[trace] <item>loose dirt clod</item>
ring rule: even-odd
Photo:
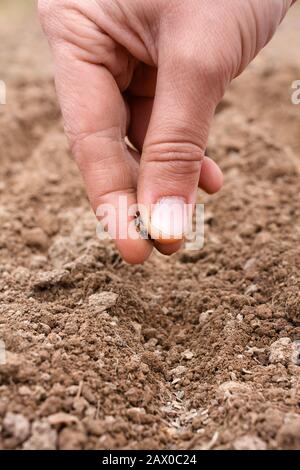
[[[183,359],[190,360],[194,357],[194,356],[193,352],[189,350],[185,350],[181,355]]]
[[[45,421],[35,421],[32,425],[32,433],[30,437],[23,445],[23,450],[55,450],[57,441],[57,434],[55,430],[51,428],[50,424]]]
[[[276,341],[270,345],[270,353],[269,360],[271,364],[278,363],[285,364],[292,363],[293,346],[291,341],[290,338],[281,338]]]
[[[39,272],[36,278],[33,282],[32,287],[35,289],[44,289],[51,288],[55,286],[63,285],[67,285],[70,281],[70,273],[66,270],[57,270],[59,269],[51,271]]]
[[[288,450],[299,450],[300,446],[300,420],[299,416],[293,418],[288,422],[283,425],[280,429],[277,435],[278,445],[279,443],[280,448]]]
[[[249,435],[245,435],[236,439],[233,443],[233,446],[234,450],[257,450],[259,451],[268,449],[266,444],[263,440],[256,436]]]
[[[48,417],[48,421],[50,425],[55,427],[56,426],[66,425],[73,424],[78,422],[78,418],[69,414],[62,412],[58,412],[58,413],[51,415]]]
[[[90,307],[98,311],[96,313],[100,313],[111,308],[112,307],[116,304],[118,298],[118,294],[111,292],[102,292],[91,295],[89,298],[89,303]]]
[[[30,247],[36,248],[40,249],[44,251],[47,249],[49,243],[49,239],[45,233],[41,228],[38,227],[36,228],[25,230],[23,232],[23,238],[26,244]]]
[[[20,444],[26,440],[29,435],[30,431],[30,425],[29,421],[26,417],[21,414],[17,414],[9,412],[5,416],[3,422],[3,431],[9,435],[14,437],[17,441]]]

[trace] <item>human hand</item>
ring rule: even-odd
[[[119,196],[126,196],[129,206],[136,203],[146,208],[144,218],[155,245],[161,252],[169,254],[177,250],[182,242],[160,243],[161,227],[155,226],[155,204],[163,198],[166,218],[173,202],[195,205],[198,185],[210,194],[218,191],[222,185],[222,173],[213,161],[204,156],[210,127],[215,109],[231,80],[240,74],[261,49],[268,43],[293,1],[288,0],[97,0],[39,0],[39,8],[42,24],[53,50],[56,72],[56,85],[67,134],[74,155],[84,179],[93,210],[104,204],[111,204],[117,211],[117,228],[124,223],[128,227],[133,217],[122,213]],[[139,263],[147,259],[153,249],[153,242],[142,238],[120,237],[116,234],[115,242],[123,258],[130,263]],[[124,143],[126,135],[138,151],[133,150]],[[179,231],[184,232],[184,224],[178,221]],[[183,233],[175,233],[176,237],[182,238]]]

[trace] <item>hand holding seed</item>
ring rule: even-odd
[[[130,263],[141,263],[149,257],[154,245],[163,253],[170,254],[179,249],[185,230],[185,205],[195,205],[198,186],[209,193],[217,192],[222,185],[222,174],[218,166],[210,159],[204,156],[210,127],[215,109],[231,80],[240,74],[261,49],[268,43],[293,1],[289,0],[171,0],[94,0],[39,0],[41,21],[53,50],[56,69],[56,84],[65,124],[65,130],[78,165],[82,173],[92,207],[96,211],[100,205],[109,204],[117,210],[115,242],[123,258]],[[143,207],[142,219],[153,240],[118,236],[120,224],[129,224],[135,215],[123,214],[120,208],[120,196],[127,196],[128,206],[135,204]],[[171,211],[176,221],[171,225],[167,223]],[[133,146],[125,144],[126,135]]]

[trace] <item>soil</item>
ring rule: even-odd
[[[206,243],[200,252],[183,251],[168,259],[156,253],[144,266],[131,267],[122,262],[111,243],[98,241],[95,233],[96,223],[88,204],[82,182],[71,156],[64,136],[53,84],[51,57],[30,7],[9,11],[16,2],[3,2],[0,24],[0,78],[7,83],[7,106],[0,106],[0,222],[0,338],[7,346],[6,364],[0,365],[0,449],[300,449],[300,359],[296,341],[300,339],[300,276],[299,137],[300,107],[291,103],[291,83],[300,78],[300,63],[295,50],[300,38],[299,28],[300,8],[292,10],[274,40],[240,79],[235,81],[218,109],[208,150],[225,172],[225,188],[216,196],[198,195],[206,209]]]

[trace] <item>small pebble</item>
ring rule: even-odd
[[[103,292],[92,294],[89,298],[89,305],[97,310],[98,313],[104,312],[106,310],[112,307],[116,304],[119,295],[113,292],[107,292],[105,291]]]
[[[187,360],[191,360],[194,356],[193,352],[189,350],[186,350],[181,354],[182,358],[183,358]]]
[[[49,242],[48,236],[46,234],[41,228],[37,227],[36,228],[28,229],[23,231],[23,237],[26,245],[30,247],[37,248],[45,251],[48,248]]]
[[[16,438],[20,444],[21,443],[24,442],[29,435],[30,431],[30,425],[29,421],[26,417],[21,414],[16,414],[9,411],[5,416],[3,423],[3,430],[8,434]]]
[[[45,419],[41,421],[35,421],[32,426],[32,433],[30,437],[23,445],[23,450],[55,450],[57,442],[57,432],[50,425]]]

